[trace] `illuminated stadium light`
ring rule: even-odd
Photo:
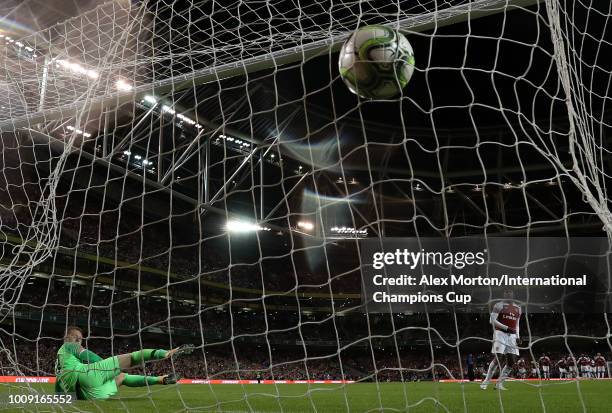
[[[134,158],[137,160],[139,160],[143,158],[139,155],[135,155]]]
[[[330,228],[330,232],[335,235],[345,236],[360,237],[366,237],[368,232],[367,233],[367,229],[360,230],[355,228],[349,227],[344,226],[340,227],[335,226],[335,227]]]
[[[157,99],[154,97],[150,95],[145,95],[147,96],[144,96],[143,100],[149,103],[154,105],[157,104]]]
[[[85,132],[81,130],[69,125],[66,128],[71,131],[84,136],[85,137],[90,137],[92,136],[91,133]]]
[[[314,230],[314,225],[312,222],[304,221],[299,221],[297,224],[298,227],[308,231],[311,231],[313,228]]]
[[[133,86],[122,79],[118,79],[115,84],[117,89],[121,91],[129,91],[133,89]]]
[[[153,162],[148,160],[143,160],[143,165],[149,165],[153,164]]]
[[[24,46],[23,43],[19,42],[14,43],[19,47],[20,47],[20,48]]]
[[[195,125],[196,123],[194,120],[182,114],[177,114],[176,116],[182,121],[191,125]]]
[[[242,233],[254,232],[259,231],[270,231],[271,229],[267,227],[263,227],[258,224],[243,221],[231,220],[227,222],[227,223],[225,228],[227,232]]]
[[[122,153],[125,155],[129,156],[131,155],[131,151],[127,150],[126,150]]]
[[[166,105],[162,105],[162,111],[170,114],[175,115],[176,111],[170,107]]]
[[[94,70],[88,69],[77,63],[61,59],[55,59],[56,67],[59,67],[71,72],[78,74],[84,75],[90,78],[95,79],[98,77],[98,73]]]

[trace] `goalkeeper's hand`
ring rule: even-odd
[[[516,334],[516,330],[510,327],[507,327],[506,332],[509,334]]]

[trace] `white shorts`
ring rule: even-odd
[[[578,371],[577,370],[576,366],[569,366],[569,371],[574,372]]]
[[[493,343],[491,353],[504,354],[512,354],[519,355],[519,350],[517,346],[517,338],[516,334],[509,334],[499,330],[495,330],[493,339]]]
[[[605,366],[596,366],[596,372],[605,372]]]
[[[518,370],[519,372],[519,374],[526,374],[526,369],[522,368]]]
[[[543,373],[544,372],[548,372],[549,370],[549,366],[545,365],[546,366],[542,366]]]
[[[564,368],[559,368],[559,373],[565,374],[566,373],[566,369]]]
[[[584,372],[589,372],[590,370],[590,366],[581,366],[581,371]]]

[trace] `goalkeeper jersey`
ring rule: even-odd
[[[63,392],[75,392],[78,377],[78,373],[86,372],[86,366],[80,361],[79,356],[81,349],[80,343],[69,342],[71,343],[64,343],[57,352],[56,367],[56,390],[59,390]]]

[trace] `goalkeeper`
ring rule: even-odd
[[[171,357],[191,353],[195,348],[191,345],[184,345],[171,350],[151,349],[146,349],[103,359],[96,354],[82,347],[83,333],[79,327],[71,326],[67,328],[64,343],[57,352],[56,369],[56,385],[55,389],[57,393],[75,393],[78,400],[106,399],[116,394],[118,386],[139,387],[160,384],[164,385],[175,384],[179,378],[174,374],[159,376],[148,376],[128,374],[121,371],[140,365],[146,361],[167,359]]]

